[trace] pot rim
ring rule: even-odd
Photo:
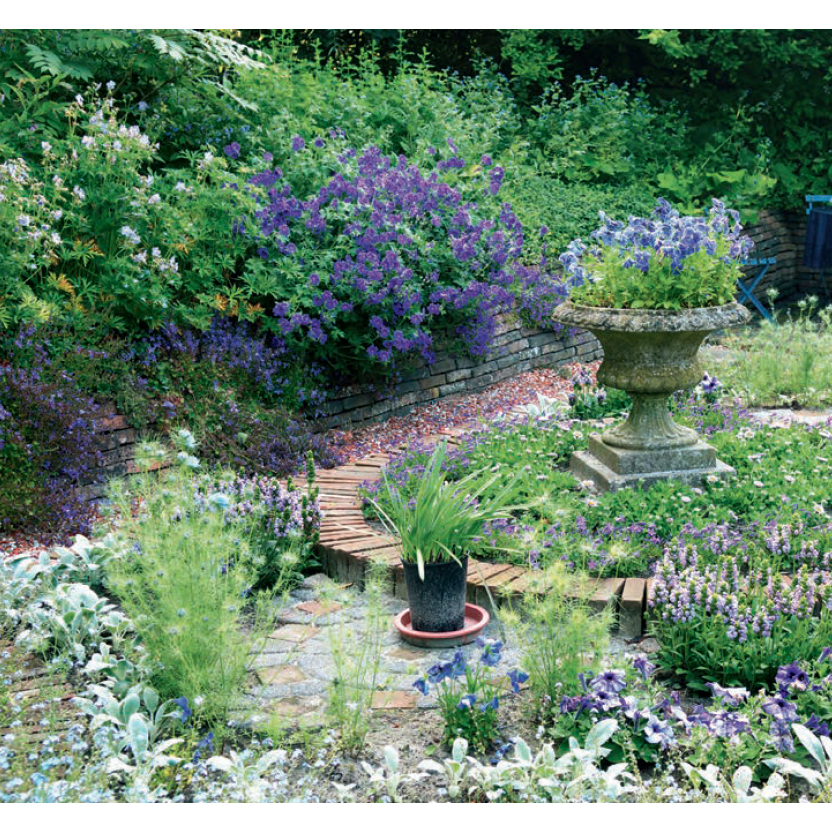
[[[560,323],[572,325],[589,330],[593,329],[626,332],[705,332],[738,325],[747,322],[751,316],[749,311],[736,301],[724,305],[673,310],[659,309],[636,309],[609,307],[597,307],[578,305],[567,299],[552,312],[552,319]]]
[[[437,566],[444,566],[450,564],[460,566],[464,565],[468,558],[468,554],[460,555],[457,559],[449,558],[442,560],[429,562],[425,562],[424,565],[425,569]],[[406,559],[402,556],[400,558],[403,565],[408,566],[418,566],[418,563],[416,559]]]

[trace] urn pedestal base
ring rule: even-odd
[[[590,437],[588,450],[574,453],[571,459],[570,469],[580,481],[591,480],[599,492],[616,491],[622,488],[631,487],[647,488],[661,480],[673,479],[692,486],[698,486],[708,475],[724,478],[735,474],[735,469],[718,460],[715,449],[701,440],[687,446],[654,450],[630,449],[608,445],[598,433]]]

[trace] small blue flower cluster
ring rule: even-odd
[[[450,661],[431,666],[425,675],[414,682],[412,686],[424,695],[429,695],[432,687],[437,687],[439,707],[445,719],[445,739],[450,744],[458,737],[465,737],[474,748],[484,751],[491,747],[497,736],[496,712],[499,707],[499,698],[502,687],[489,671],[501,662],[503,645],[500,641],[479,637],[475,643],[482,650],[475,668],[468,664],[462,650],[458,650]],[[517,694],[530,676],[517,668],[506,674],[512,693]]]

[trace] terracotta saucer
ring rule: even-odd
[[[413,645],[420,647],[437,649],[463,645],[472,642],[490,621],[490,615],[487,610],[474,604],[466,603],[465,608],[465,619],[463,628],[459,630],[439,633],[418,631],[411,628],[410,609],[406,609],[395,617],[394,624],[404,640]]]

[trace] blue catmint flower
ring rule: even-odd
[[[187,697],[183,696],[172,701],[181,708],[181,713],[178,717],[183,724],[189,719],[192,714],[192,710],[189,706]]]
[[[520,689],[520,685],[524,683],[529,679],[529,675],[521,671],[515,669],[507,673],[513,692],[518,693]]]

